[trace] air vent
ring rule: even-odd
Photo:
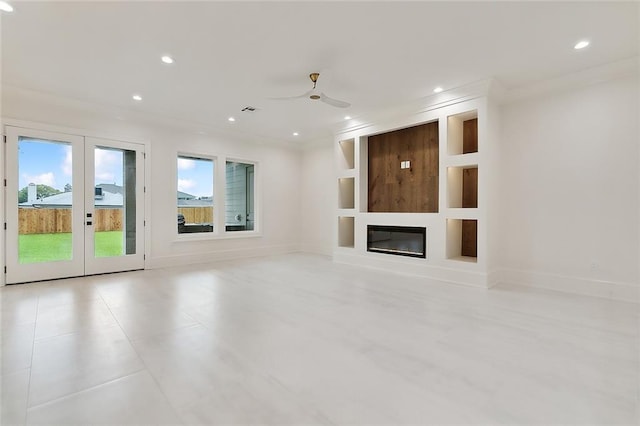
[[[250,106],[246,106],[240,111],[245,112],[254,112],[258,109],[257,108]]]

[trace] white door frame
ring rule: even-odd
[[[144,217],[145,206],[144,199],[144,145],[90,137],[85,137],[85,179],[84,202],[85,246],[85,275],[90,275],[111,272],[144,269],[144,262],[145,258]],[[136,237],[135,254],[131,254],[120,256],[95,258],[95,221],[96,217],[94,185],[95,165],[94,156],[96,147],[114,148],[132,151],[136,152],[136,182],[135,186],[136,200]],[[123,216],[123,234],[125,231],[125,222]],[[123,210],[125,207],[125,201],[123,196]],[[86,216],[91,213],[91,217]]]
[[[7,126],[6,163],[6,178],[8,182],[5,191],[5,209],[7,229],[5,233],[6,279],[7,283],[25,282],[74,276],[84,275],[84,226],[82,220],[84,213],[82,206],[84,183],[83,173],[76,173],[75,170],[84,170],[84,138],[80,136]],[[19,261],[18,196],[18,140],[20,136],[51,141],[67,143],[72,146],[72,187],[80,189],[72,193],[73,202],[72,217],[72,259],[53,262],[47,262],[21,265]]]
[[[145,182],[148,178],[150,171],[145,165],[146,152],[150,151],[149,142],[134,141],[129,142],[80,136],[91,132],[13,119],[3,119],[6,141],[4,145],[2,162],[5,167],[5,176],[8,181],[15,180],[14,185],[17,189],[18,167],[17,161],[18,135],[48,140],[71,143],[73,150],[73,166],[75,170],[85,170],[85,150],[90,145],[91,150],[96,144],[137,151],[136,168],[145,172],[137,173],[136,192],[139,199],[137,211],[143,212],[136,218],[136,229],[139,236],[136,240],[136,257],[142,257],[142,262],[138,262],[133,265],[129,260],[122,262],[130,256],[120,256],[112,258],[99,258],[100,262],[86,267],[85,244],[88,237],[85,232],[85,208],[73,208],[73,222],[82,226],[74,225],[73,242],[73,258],[70,262],[75,263],[70,273],[61,271],[67,269],[57,262],[33,264],[37,266],[37,273],[29,274],[31,279],[16,279],[16,275],[11,273],[12,265],[18,264],[18,229],[6,229],[3,240],[5,274],[0,281],[0,285],[16,282],[24,282],[101,273],[145,268],[146,251],[149,246],[150,235],[146,226],[146,213],[149,201],[146,196],[146,187]],[[17,224],[18,206],[17,192],[4,187],[4,206],[1,213],[6,224]],[[81,191],[74,191],[73,204],[79,206],[84,206],[82,196],[89,202],[86,193],[94,191],[93,176],[91,176],[91,185],[86,185],[82,178],[83,173],[74,173],[72,187]],[[19,273],[17,278],[22,278]]]

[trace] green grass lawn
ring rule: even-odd
[[[56,233],[54,234],[35,234],[19,235],[19,260],[21,264],[37,263],[66,260],[70,260],[72,251],[71,242],[72,233]],[[105,257],[118,256],[123,254],[123,238],[122,231],[95,232],[95,252],[96,257]]]

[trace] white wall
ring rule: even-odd
[[[332,252],[334,240],[334,213],[337,200],[337,187],[334,181],[334,153],[333,140],[330,139],[323,143],[307,150],[302,153],[301,195],[300,201],[301,209],[301,232],[302,238],[301,247],[303,251],[328,255]]]
[[[152,141],[152,168],[151,173],[152,189],[151,212],[150,217],[153,225],[151,239],[151,266],[170,265],[204,261],[220,258],[239,258],[258,255],[266,255],[299,250],[299,232],[300,220],[299,209],[300,185],[299,181],[300,167],[300,152],[282,148],[243,144],[202,136],[176,133],[157,135]],[[223,156],[259,162],[256,174],[256,196],[259,200],[257,215],[262,236],[258,238],[226,239],[211,241],[178,241],[175,232],[175,177],[176,157],[178,149],[183,153],[188,153],[218,156],[219,164],[224,164]]]
[[[500,196],[489,212],[499,218],[500,233],[490,232],[499,244],[492,245],[498,253],[491,266],[500,269],[500,281],[510,282],[628,300],[639,300],[640,218],[639,86],[637,78],[623,78],[551,95],[502,105],[499,155]],[[334,246],[336,191],[333,139],[302,152],[282,148],[235,142],[229,137],[213,137],[162,127],[141,116],[134,120],[118,120],[110,109],[87,109],[85,105],[34,94],[5,93],[2,98],[2,114],[7,117],[85,129],[116,138],[120,136],[150,141],[150,220],[151,232],[149,265],[154,266],[291,251],[299,247],[306,251],[330,254]],[[179,148],[181,152],[221,155],[260,161],[263,236],[259,238],[188,242],[177,242],[175,234],[175,157]]]
[[[200,262],[210,260],[274,254],[299,250],[300,239],[300,152],[286,147],[269,146],[237,140],[230,136],[210,136],[197,134],[200,129],[194,126],[191,132],[170,124],[166,125],[154,118],[126,111],[118,110],[16,89],[3,88],[2,111],[4,117],[15,120],[24,120],[56,127],[65,127],[82,130],[85,134],[107,138],[146,141],[149,147],[147,155],[147,226],[150,231],[147,249],[147,267],[158,267]],[[176,226],[176,157],[178,152],[217,156],[223,165],[225,157],[257,161],[259,165],[256,175],[256,185],[261,233],[261,237],[190,241],[178,240]]]
[[[638,78],[628,77],[535,99],[502,105],[501,164],[501,203],[500,264],[505,268],[503,277],[506,281],[615,298],[638,300],[639,278],[639,135]]]

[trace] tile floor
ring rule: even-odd
[[[1,287],[2,323],[1,424],[418,424],[638,424],[639,342],[639,305],[512,286],[500,286],[488,291],[331,263],[329,259],[315,255],[296,254],[284,256]]]

